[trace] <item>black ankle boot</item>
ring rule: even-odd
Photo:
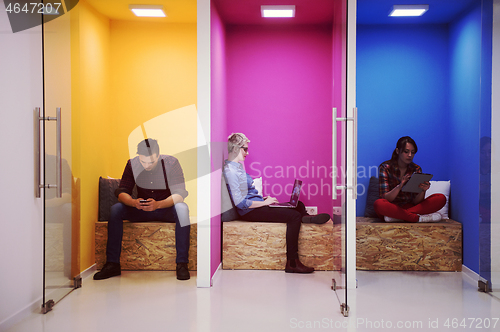
[[[188,263],[177,263],[176,271],[176,275],[178,280],[188,280],[190,279],[190,275],[188,267]]]
[[[96,280],[101,280],[116,276],[121,275],[121,268],[120,263],[107,262],[100,271],[95,274],[94,273],[93,279]]]
[[[299,260],[300,259],[295,259],[291,260],[287,260],[285,271],[287,273],[310,273],[314,272],[314,268],[303,265]]]

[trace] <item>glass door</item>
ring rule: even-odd
[[[355,13],[356,1],[343,0],[338,2],[334,17],[333,60],[333,77],[334,81],[332,123],[333,131],[332,144],[333,168],[335,172],[332,180],[333,192],[334,218],[336,239],[335,246],[340,246],[340,250],[335,250],[335,256],[334,261],[339,268],[334,273],[332,287],[339,301],[341,313],[345,316],[349,316],[348,295],[348,290],[352,285],[351,279],[355,278],[352,268],[352,260],[347,259],[351,256],[355,259],[355,252],[351,252],[352,248],[348,248],[348,244],[355,243],[355,235],[349,228],[355,224],[356,176],[357,165],[355,149],[357,145],[357,111],[354,104],[355,99],[354,90],[348,88],[355,85]],[[349,236],[354,234],[354,242]]]
[[[40,120],[43,170],[42,179],[44,194],[44,282],[43,313],[50,311],[52,306],[74,289],[80,285],[80,278],[76,276],[79,270],[77,263],[77,248],[72,240],[74,234],[78,234],[78,227],[74,227],[73,220],[76,192],[72,172],[71,109],[71,80],[70,15],[64,15],[64,8],[60,7],[58,12],[44,14],[43,35],[43,68],[44,90],[44,106],[40,113]],[[58,4],[46,2],[44,8],[50,8],[49,3],[54,6]]]
[[[500,138],[497,130],[491,128],[498,128],[500,113],[500,98],[493,91],[497,91],[500,85],[500,70],[495,59],[500,58],[500,6],[500,1],[496,0],[493,6],[490,1],[482,1],[482,31],[481,52],[483,61],[481,63],[481,103],[480,107],[481,111],[479,157],[480,184],[479,189],[479,270],[480,274],[479,289],[487,292],[500,299],[500,233],[497,204],[499,200],[500,166],[499,142]]]

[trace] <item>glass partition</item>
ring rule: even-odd
[[[43,171],[42,180],[44,191],[44,280],[43,313],[51,310],[52,306],[74,289],[79,283],[79,279],[74,276],[79,273],[71,234],[78,234],[78,228],[72,226],[73,218],[75,185],[72,173],[71,132],[71,61],[70,38],[70,15],[62,15],[56,18],[48,14],[44,15],[43,34],[44,107],[40,114]]]
[[[500,136],[497,130],[491,130],[500,126],[500,97],[491,91],[498,91],[500,84],[500,68],[496,59],[500,59],[500,1],[483,1],[482,12],[482,37],[481,50],[482,54],[481,75],[481,114],[479,166],[480,166],[479,207],[479,265],[480,275],[479,288],[486,291],[490,291],[493,296],[500,298],[500,223],[498,218],[499,206],[494,203],[500,201],[500,193],[499,189],[500,179]]]
[[[348,317],[349,309],[347,302],[347,243],[346,236],[348,219],[356,217],[350,215],[351,209],[350,205],[355,204],[355,182],[356,166],[354,150],[356,143],[355,135],[356,121],[355,110],[348,111],[347,93],[348,65],[347,5],[347,1],[337,1],[334,13],[333,44],[333,70],[334,90],[332,120],[333,137],[332,144],[332,151],[334,175],[332,181],[334,213],[334,274],[332,282],[332,289],[336,292],[336,296],[339,302],[341,314]],[[354,56],[350,60],[354,60]]]
[[[333,254],[329,254],[328,261],[317,270],[333,270],[333,285],[325,284],[325,291],[332,295],[332,304],[336,310],[337,298],[342,312],[347,315],[346,225],[349,218],[355,220],[353,192],[356,168],[352,163],[354,159],[354,103],[348,108],[347,96],[347,59],[355,60],[352,54],[347,57],[347,0],[312,1],[297,5],[297,16],[289,19],[265,19],[260,16],[260,4],[254,1],[234,1],[212,0],[211,16],[212,22],[212,105],[212,133],[215,137],[222,131],[224,141],[231,132],[244,132],[252,142],[250,153],[244,163],[249,175],[254,178],[262,178],[263,193],[282,200],[288,199],[291,189],[289,185],[296,177],[304,181],[300,198],[312,211],[334,213],[333,238]],[[315,261],[311,260],[310,266],[318,267]],[[306,258],[316,258],[315,253]],[[235,15],[244,11],[247,15]],[[330,292],[330,285],[336,292]]]

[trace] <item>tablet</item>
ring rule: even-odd
[[[422,192],[422,189],[418,187],[420,184],[429,181],[433,176],[432,174],[420,173],[414,173],[402,189],[403,192],[409,192],[418,193]]]

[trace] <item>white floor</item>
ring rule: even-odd
[[[74,291],[57,304],[52,311],[44,315],[36,313],[10,328],[7,332],[38,332],[149,331],[195,331],[238,332],[317,330],[364,331],[402,330],[407,331],[462,331],[467,330],[500,331],[500,300],[490,295],[479,292],[463,273],[411,272],[357,272],[358,289],[348,291],[350,312],[348,318],[342,317],[337,296],[330,288],[333,276],[332,272],[316,272],[311,275],[301,275],[287,274],[281,271],[232,271],[224,270],[218,272],[213,287],[209,289],[196,288],[196,276],[185,282],[177,281],[173,272],[123,272],[122,276],[100,281],[88,278],[83,281],[83,287]]]

